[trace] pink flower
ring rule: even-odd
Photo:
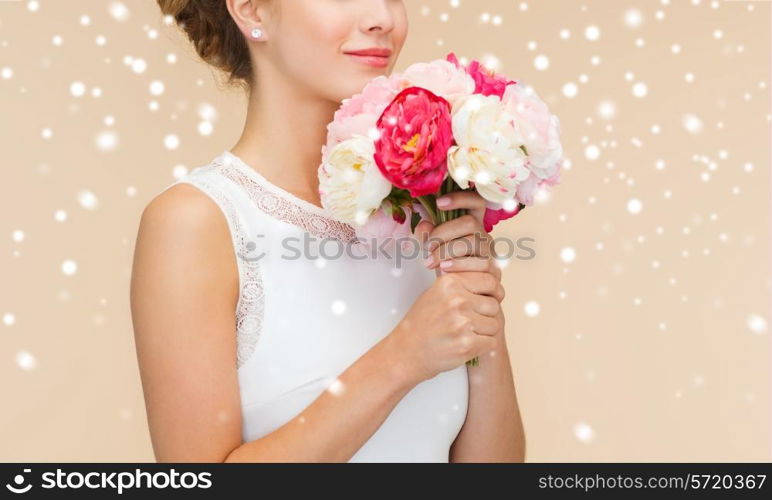
[[[516,126],[520,132],[527,150],[528,161],[526,166],[540,179],[549,179],[557,173],[560,167],[560,162],[563,152],[560,140],[560,121],[558,117],[550,113],[547,105],[543,102],[532,88],[519,84],[507,86],[501,104],[513,115]]]
[[[328,160],[328,156],[336,145],[356,135],[371,137],[371,132],[375,130],[377,120],[384,110],[398,93],[410,84],[396,73],[389,77],[382,75],[375,78],[365,86],[362,92],[344,100],[334,115],[333,120],[327,127],[328,132],[326,144],[322,146],[322,154],[323,162]]]
[[[381,207],[371,215],[368,218],[364,225],[356,227],[356,235],[362,245],[368,247],[379,246],[381,242],[391,239],[385,246],[390,249],[396,248],[394,245],[399,241],[405,242],[408,238],[412,236],[411,223],[413,211],[419,213],[422,219],[432,221],[424,208],[418,202],[410,206],[402,206],[406,216],[401,222],[395,219],[391,214],[391,205],[390,201],[384,201]]]
[[[562,164],[562,157],[556,165],[556,170],[549,178],[541,179],[532,172],[527,179],[519,184],[517,189],[516,198],[519,202],[527,206],[529,206],[533,204],[535,192],[540,188],[544,186],[554,186],[560,183],[560,168]]]
[[[420,87],[440,96],[449,102],[452,109],[456,101],[474,93],[475,81],[464,69],[457,66],[446,60],[437,59],[428,63],[420,62],[412,64],[402,73],[402,77],[407,81],[411,87]]]
[[[417,87],[409,87],[398,94],[383,112],[376,125],[381,136],[375,142],[375,161],[384,177],[397,187],[408,190],[411,196],[416,197],[434,193],[438,191],[447,174],[447,152],[453,141],[450,102],[425,89]]]
[[[501,206],[490,202],[486,202],[486,210],[484,214],[483,224],[485,232],[490,232],[497,223],[515,216],[519,213],[521,205],[517,204],[514,210],[508,210],[505,208],[495,208]]]
[[[516,197],[517,201],[527,206],[532,206],[534,195],[536,190],[539,186],[539,179],[532,173],[530,173],[527,179],[520,183],[517,188]]]
[[[486,232],[490,232],[497,223],[515,216],[522,210],[522,206],[529,206],[533,204],[535,192],[540,188],[546,186],[554,186],[560,183],[560,175],[561,171],[559,167],[557,172],[548,179],[540,179],[531,173],[527,179],[518,185],[515,200],[516,205],[513,211],[503,208],[503,204],[498,204],[486,201],[486,210],[484,214],[483,224]],[[557,167],[562,166],[562,157]]]
[[[473,60],[465,68],[466,72],[472,77],[475,82],[475,94],[481,94],[486,96],[493,95],[502,98],[507,86],[511,84],[516,84],[517,82],[496,74],[493,70],[488,69],[477,60]],[[446,59],[461,69],[462,67],[454,53],[449,53]]]
[[[381,241],[396,234],[405,221],[401,222],[394,219],[390,212],[391,203],[388,201],[384,201],[381,207],[368,217],[366,222],[361,226],[355,227],[357,236],[365,240],[364,243],[369,244],[372,239]]]

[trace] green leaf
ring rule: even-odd
[[[390,201],[395,205],[403,205],[410,204],[412,198],[408,190],[399,188],[393,186],[391,191],[387,198]]]

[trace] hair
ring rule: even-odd
[[[227,84],[237,86],[247,91],[253,86],[252,63],[247,41],[228,11],[225,0],[156,0],[163,14],[171,16],[188,37],[201,59],[227,75]]]

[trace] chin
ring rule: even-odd
[[[374,78],[379,75],[375,74],[371,78],[364,77],[366,78],[350,79],[345,88],[340,91],[341,99],[349,98],[356,94],[361,93],[365,86]]]

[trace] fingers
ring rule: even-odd
[[[501,269],[494,258],[474,255],[469,255],[458,257],[445,259],[440,261],[438,265],[445,272],[457,272],[468,271],[487,272],[493,275],[500,280],[502,274]]]
[[[475,315],[473,320],[474,328],[474,333],[478,335],[493,336],[500,330],[500,325],[498,319],[495,317],[480,315]]]
[[[426,246],[432,260],[427,265],[430,269],[435,268],[441,260],[468,255],[487,257],[492,255],[492,238],[471,215],[465,215],[456,219],[440,224],[431,231]]]
[[[416,225],[414,232],[416,239],[420,242],[422,246],[428,241],[429,236],[434,228],[435,228],[434,224],[430,221],[423,219]]]
[[[472,272],[448,274],[441,276],[439,279],[449,278],[457,282],[471,293],[481,295],[485,295],[493,297],[501,303],[505,295],[504,289],[500,281],[490,273],[470,271]]]
[[[472,214],[466,214],[446,222],[440,224],[434,228],[429,236],[430,242],[429,250],[433,250],[443,243],[469,235],[473,235],[478,234],[481,239],[488,234],[484,230],[483,225]]]
[[[495,298],[484,295],[473,295],[472,304],[472,309],[482,317],[491,318],[498,322],[499,312],[501,308],[500,303]]]
[[[431,251],[427,257],[426,266],[430,269],[438,268],[440,261],[467,256],[481,258],[489,258],[491,254],[489,245],[483,240],[473,235],[468,235],[442,244],[437,248]]]
[[[472,190],[457,191],[446,194],[437,199],[437,205],[438,209],[445,211],[462,208],[461,209],[468,209],[470,214],[482,224],[486,208],[486,201],[477,191],[472,189]],[[449,199],[448,205],[441,205],[443,199]]]

